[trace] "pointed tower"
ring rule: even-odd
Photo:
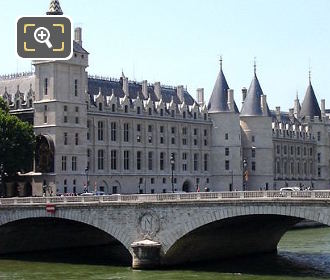
[[[58,0],[51,0],[48,11],[45,13],[48,15],[63,15],[63,14],[60,4]]]
[[[300,118],[300,114],[301,108],[300,101],[298,96],[298,92],[297,91],[296,98],[294,101],[294,116],[298,119]]]
[[[84,174],[87,163],[87,144],[86,140],[87,128],[87,110],[86,101],[87,81],[88,53],[76,40],[80,38],[75,38],[73,45],[73,56],[68,60],[64,60],[58,61],[54,60],[34,61],[32,62],[35,67],[35,103],[34,124],[36,135],[47,136],[48,141],[54,143],[53,160],[54,158],[54,166],[47,171],[41,169],[36,171],[41,172],[43,176],[35,177],[34,185],[48,185],[61,192],[80,192],[86,180]],[[51,0],[47,15],[61,15],[63,13],[58,0]]]
[[[266,189],[272,188],[273,184],[273,155],[272,132],[272,120],[266,99],[266,96],[263,92],[256,74],[256,63],[254,66],[254,75],[241,110],[240,119],[240,123],[242,131],[242,137],[243,159],[242,163],[243,175],[243,180],[244,190],[257,190],[261,188]]]
[[[321,111],[316,97],[314,91],[313,87],[311,83],[311,78],[309,74],[309,84],[307,88],[306,92],[302,105],[300,115],[301,118],[308,117],[313,118],[316,116],[320,117],[321,119]]]
[[[225,191],[237,189],[238,190],[242,189],[241,155],[240,149],[241,145],[241,134],[238,110],[234,98],[234,91],[230,89],[228,85],[222,69],[222,58],[220,61],[220,68],[208,106],[208,112],[213,124],[212,129],[212,148],[211,161],[212,175],[211,179],[212,189],[220,191]]]

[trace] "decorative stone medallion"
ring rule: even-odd
[[[159,231],[160,227],[160,219],[158,215],[154,212],[152,211],[149,211],[142,213],[138,220],[139,230],[140,234],[144,237],[148,237],[151,238]]]

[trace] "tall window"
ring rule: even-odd
[[[225,156],[229,156],[229,148],[227,146],[225,149]]]
[[[129,125],[128,123],[124,123],[124,142],[129,142]]]
[[[104,140],[104,136],[103,138],[104,134],[103,127],[104,126],[102,121],[99,121],[98,124],[98,139],[99,141],[103,141]]]
[[[141,107],[137,107],[137,114],[141,114]]]
[[[90,168],[90,163],[91,153],[90,149],[87,149],[87,166],[89,170]]]
[[[116,141],[117,130],[117,126],[116,122],[111,122],[111,141]]]
[[[198,155],[199,154],[195,153],[193,159],[194,157],[193,167],[194,165],[194,171],[198,171]]]
[[[124,153],[124,170],[129,170],[129,151],[125,150]]]
[[[99,111],[102,111],[103,109],[102,103],[99,103],[99,107],[98,105],[99,109]]]
[[[77,157],[76,156],[72,156],[72,171],[76,171],[77,169]]]
[[[87,123],[87,140],[90,140],[90,120],[88,120]]]
[[[79,145],[79,134],[77,133],[75,133],[75,145]]]
[[[142,155],[141,151],[137,151],[136,162],[136,166],[137,170],[141,170],[141,164],[142,166],[141,162],[141,159]]]
[[[164,157],[164,152],[161,152],[160,155],[160,170],[164,170],[164,159],[165,155]]]
[[[77,96],[78,94],[78,81],[76,78],[74,81],[74,95]]]
[[[68,145],[68,133],[66,132],[64,132],[64,145]]]
[[[317,140],[320,141],[321,141],[321,132],[317,132]]]
[[[112,112],[115,112],[116,110],[116,105],[114,104],[112,104]]]
[[[116,170],[117,168],[117,151],[115,150],[111,150],[111,170]]]
[[[204,171],[208,171],[208,154],[204,154]]]
[[[256,163],[254,160],[252,163],[252,169],[251,167],[252,171],[256,171]]]
[[[225,170],[229,170],[230,168],[230,164],[229,160],[226,160],[225,163]]]
[[[153,170],[153,152],[148,152],[148,170]]]
[[[44,95],[48,95],[48,80],[46,77],[44,80]]]
[[[163,116],[164,114],[164,109],[160,109],[160,116]]]
[[[128,113],[128,105],[125,105],[124,108],[124,112],[127,113]]]
[[[255,148],[252,148],[251,151],[251,157],[254,158],[256,157],[256,152]]]
[[[104,150],[98,150],[98,170],[103,170],[104,168]]]
[[[66,156],[62,156],[62,171],[66,171],[67,169],[67,157]]]

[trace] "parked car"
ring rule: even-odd
[[[279,190],[282,192],[287,192],[300,191],[300,188],[298,187],[284,187]]]
[[[80,196],[92,196],[95,194],[92,192],[83,192],[85,193],[81,193]]]

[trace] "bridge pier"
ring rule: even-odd
[[[132,268],[135,269],[152,269],[157,268],[160,264],[160,252],[161,244],[157,242],[151,240],[145,239],[145,240],[134,242],[131,245],[131,246],[133,250],[133,255]]]

